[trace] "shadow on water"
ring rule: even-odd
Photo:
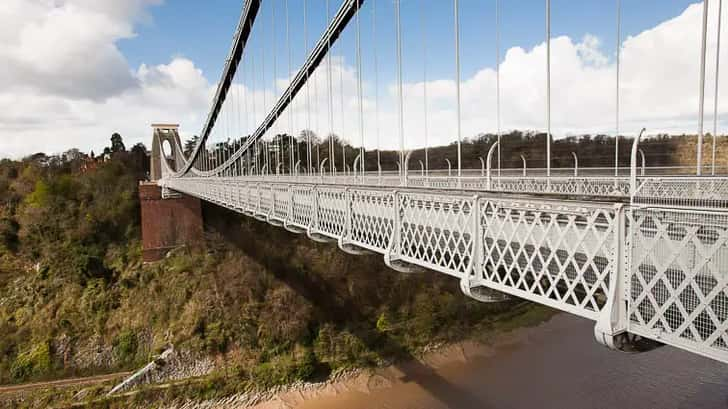
[[[279,280],[310,302],[317,311],[317,318],[321,324],[328,323],[341,327],[348,323],[356,324],[346,328],[370,350],[385,350],[388,355],[395,356],[401,364],[392,366],[403,374],[401,382],[415,382],[446,407],[462,409],[488,408],[481,398],[453,384],[429,367],[421,363],[400,343],[393,336],[373,330],[377,326],[357,305],[349,294],[342,294],[327,279],[292,268],[289,262],[296,244],[308,239],[256,220],[210,204],[203,204],[203,211],[207,230],[220,234],[227,243],[241,250],[264,266]],[[270,246],[271,239],[277,244],[283,240],[295,245],[278,244],[276,255],[262,259],[262,246]],[[369,258],[361,263],[371,263],[372,268],[387,269],[380,256],[361,256]],[[329,250],[325,247],[336,245],[308,242],[318,251]],[[252,237],[245,232],[256,232]]]

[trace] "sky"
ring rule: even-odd
[[[230,47],[242,7],[242,0],[4,0],[0,12],[0,64],[6,72],[0,75],[0,157],[18,157],[37,152],[57,153],[73,148],[101,151],[114,131],[122,134],[128,145],[151,142],[151,122],[180,123],[185,138],[200,132]],[[500,25],[496,25],[496,0],[460,0],[461,138],[502,129],[546,130],[545,42],[546,14],[544,0],[499,1]],[[697,124],[701,4],[688,0],[622,0],[620,132],[631,135],[644,126],[651,132],[695,132]],[[353,143],[386,148],[398,147],[398,103],[394,0],[366,0],[360,14],[362,96],[357,92],[356,21],[351,23],[331,53],[332,95],[329,101],[327,65],[319,67],[307,95],[300,93],[288,115],[279,119],[276,131],[296,132],[309,127],[321,135],[334,131]],[[616,37],[616,0],[551,0],[551,126],[555,137],[588,132],[615,133]],[[408,148],[451,142],[457,138],[453,1],[447,0],[401,0],[404,145]],[[214,134],[219,140],[246,134],[255,127],[305,58],[306,52],[320,37],[328,17],[341,5],[339,0],[306,0],[308,36],[304,36],[303,0],[264,0],[233,91]],[[709,10],[706,104],[706,129],[711,130],[717,17],[716,1]],[[496,66],[500,77],[500,117],[497,113]],[[286,35],[286,3],[292,69],[288,70],[288,45]],[[719,103],[720,128],[728,105]],[[728,90],[720,84],[719,102],[728,98]],[[727,49],[721,50],[721,72],[726,65]]]

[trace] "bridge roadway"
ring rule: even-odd
[[[595,334],[599,341],[615,349],[643,348],[650,339],[728,362],[728,268],[728,215],[723,211],[652,207],[632,204],[623,194],[598,197],[501,193],[485,191],[386,186],[381,179],[345,184],[345,177],[332,178],[284,176],[163,178],[159,183],[166,189],[183,192],[298,233],[304,233],[316,241],[335,241],[342,250],[356,255],[366,251],[382,254],[387,265],[404,273],[426,268],[458,278],[465,294],[481,301],[494,302],[509,296],[520,297],[596,321]],[[480,178],[471,178],[476,184],[492,183]],[[320,183],[334,180],[337,184]]]

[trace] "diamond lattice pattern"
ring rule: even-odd
[[[629,306],[630,330],[645,336],[656,338],[667,343],[688,348],[709,349],[728,358],[728,273],[728,215],[719,213],[649,209],[635,209],[633,213],[631,234],[632,246],[630,269],[630,301]]]
[[[473,253],[474,200],[470,198],[453,196],[404,193],[399,195],[399,210],[401,215],[400,230],[399,254],[402,259],[455,275],[461,275],[469,269]]]
[[[485,283],[494,283],[514,294],[524,296],[535,301],[551,301],[550,304],[586,317],[595,319],[605,302],[608,291],[610,276],[614,270],[614,242],[615,214],[613,210],[602,208],[569,210],[556,206],[552,208],[533,202],[517,202],[493,200],[486,200],[480,205],[483,228],[483,241],[484,255],[481,266]]]
[[[388,248],[392,236],[394,221],[394,196],[391,192],[359,189],[351,192],[351,230],[349,240],[363,247],[383,251]]]

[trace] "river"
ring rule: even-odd
[[[302,409],[474,409],[547,408],[570,409],[605,408],[673,408],[698,409],[728,408],[728,365],[669,347],[663,347],[651,352],[632,355],[611,351],[597,344],[592,337],[593,322],[561,313],[545,323],[533,328],[517,330],[497,341],[491,346],[459,346],[459,351],[451,351],[427,364],[411,363],[378,370],[364,385],[350,385],[296,402],[290,406]]]

